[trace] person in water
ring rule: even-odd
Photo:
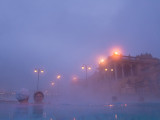
[[[17,99],[19,103],[23,104],[27,104],[29,99],[29,91],[26,89],[24,88],[22,89],[18,92],[16,94],[16,99]]]
[[[41,91],[38,91],[34,93],[34,102],[37,104],[42,104],[43,103],[44,95]]]

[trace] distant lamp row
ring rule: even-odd
[[[39,73],[44,73],[44,70],[42,69],[35,69],[34,72],[36,73],[39,72],[37,73],[41,72]]]
[[[84,65],[83,67],[82,65],[82,70],[86,69],[91,70],[91,67]]]
[[[112,72],[115,70],[111,69],[109,70]],[[103,70],[108,71],[108,69],[106,68]]]

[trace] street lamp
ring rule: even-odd
[[[106,61],[103,59],[104,58],[100,59],[99,64],[104,63]]]
[[[38,74],[37,86],[37,90],[38,92],[39,82],[39,75],[40,73],[44,73],[44,70],[39,68],[37,68],[39,69],[35,68],[34,72]]]
[[[73,76],[72,79],[73,82],[77,82],[78,81],[78,77],[77,76]]]
[[[76,81],[77,79],[77,77],[73,77],[73,80]]]
[[[53,82],[51,82],[51,85],[54,86],[56,84]]]
[[[120,52],[116,51],[115,50],[114,55],[119,55],[119,53]]]
[[[60,94],[60,80],[62,77],[62,75],[58,74],[56,77],[56,87],[57,85],[56,90],[57,92],[56,93],[57,95]]]
[[[82,70],[85,70],[86,74],[86,82],[88,79],[88,70],[91,70],[91,67],[87,65],[84,64],[82,67]]]
[[[61,75],[57,75],[57,79],[61,79]]]

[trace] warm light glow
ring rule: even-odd
[[[59,75],[58,74],[57,79],[60,79],[61,77],[61,75]]]
[[[116,51],[115,50],[114,55],[119,55],[119,53],[120,52]]]
[[[117,119],[117,114],[115,114],[115,119]]]
[[[109,69],[105,68],[105,72],[106,71]]]
[[[111,69],[112,72],[115,70]]]
[[[51,85],[54,86],[56,84],[53,82],[51,82]]]
[[[41,73],[44,73],[43,69],[42,71],[41,69]]]
[[[38,72],[35,68],[34,72]]]
[[[111,104],[107,104],[109,105],[105,105],[103,106],[113,107],[115,105]]]
[[[112,53],[112,55],[118,56],[122,54],[122,50],[119,48],[114,48],[111,53]]]
[[[78,80],[78,79],[75,75],[72,79],[73,82],[77,82]]]
[[[100,59],[99,64],[102,63],[104,63],[105,60],[104,59]]]
[[[118,46],[120,45],[116,46],[118,45],[114,46],[110,47],[112,48],[108,48],[110,49],[109,52],[110,56],[119,56],[123,55],[124,51],[122,48],[124,47],[122,46]]]
[[[73,77],[73,80],[77,80],[77,77]]]
[[[127,104],[124,104],[125,107],[127,107]]]
[[[83,67],[82,65],[82,69],[85,69],[84,65]]]
[[[91,70],[91,67],[88,67],[88,70]]]
[[[107,105],[110,107],[111,107],[115,106],[112,104]]]

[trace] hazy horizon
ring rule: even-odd
[[[79,1],[69,0],[56,1],[48,0],[49,1],[39,0],[34,1],[32,0],[25,1],[17,0],[1,0],[0,3],[0,77],[0,89],[18,89],[23,88],[34,89],[36,86],[37,74],[34,73],[34,68],[43,68],[45,72],[44,75],[40,75],[40,86],[43,88],[47,88],[52,80],[55,80],[57,74],[61,74],[63,77],[62,82],[68,81],[72,75],[76,75],[83,79],[84,77],[84,72],[80,69],[83,64],[91,65],[93,69],[89,75],[91,75],[95,69],[98,63],[98,59],[102,56],[106,57],[109,56],[112,49],[117,47],[122,49],[124,55],[129,55],[135,56],[144,53],[151,53],[155,57],[160,58],[159,50],[160,40],[160,13],[159,15],[160,8],[160,1],[141,0],[137,1],[133,0],[121,0],[123,1],[115,0],[110,1],[100,0],[96,1],[90,0],[83,0]]]

